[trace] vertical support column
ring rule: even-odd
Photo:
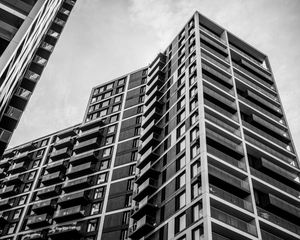
[[[206,136],[205,125],[204,102],[204,97],[202,76],[201,59],[200,39],[199,14],[200,13],[196,12],[194,17],[195,25],[195,34],[196,54],[196,58],[197,66],[196,64],[197,78],[198,100],[199,124],[200,150],[201,166],[201,181],[202,187],[203,215],[203,219],[204,239],[208,240],[212,240],[212,234],[210,205],[209,190],[208,167],[207,155]]]

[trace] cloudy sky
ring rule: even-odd
[[[72,125],[82,121],[89,96],[92,87],[146,65],[153,59],[160,50],[164,50],[173,38],[196,10],[219,24],[268,55],[271,63],[283,104],[296,146],[299,152],[300,144],[300,20],[300,0],[109,0],[77,0],[77,3],[41,78],[13,137],[10,145],[14,146]]]

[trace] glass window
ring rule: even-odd
[[[185,98],[182,98],[177,104],[177,108],[178,110],[185,106]]]
[[[39,166],[40,162],[40,160],[35,160],[33,163],[33,167],[31,168],[35,168]]]
[[[117,94],[123,92],[124,91],[124,87],[122,86],[123,87],[118,87],[116,90],[116,92]]]
[[[30,183],[27,184],[26,183],[23,191],[24,192],[30,191],[32,184]]]
[[[110,104],[110,100],[106,100],[106,101],[101,102],[101,107],[106,107]]]
[[[121,232],[121,236],[120,240],[127,240],[128,238],[128,230],[124,229],[126,230],[122,230]]]
[[[39,150],[38,150],[36,154],[36,158],[41,157],[43,156],[45,149],[41,149]]]
[[[181,95],[182,97],[185,93],[185,86],[182,87],[182,88],[178,90],[178,99]]]
[[[200,147],[198,143],[196,143],[196,144],[192,146],[191,151],[191,155],[192,159],[199,155],[200,153]]]
[[[7,234],[11,234],[15,232],[16,227],[16,223],[14,223],[10,225],[8,230]]]
[[[186,196],[185,192],[183,192],[177,196],[176,203],[176,208],[177,210],[180,209],[186,205]]]
[[[197,205],[193,206],[193,215],[192,213],[193,217],[193,222],[195,222],[199,220],[199,219],[203,217],[202,206],[202,204],[198,203],[200,204],[195,204]]]
[[[182,74],[185,70],[185,65],[183,64],[178,70],[178,76]]]
[[[200,237],[203,235],[203,229],[201,228],[197,228],[193,230],[192,233],[192,240],[199,240],[204,239]]]
[[[95,199],[102,198],[104,195],[104,188],[102,187],[95,189],[94,198]]]
[[[126,84],[125,83],[125,79],[121,79],[118,81],[118,85]]]
[[[197,87],[195,86],[194,85],[190,91],[190,98],[194,97],[197,93]]]
[[[115,116],[111,116],[110,120],[110,124],[111,123],[118,121],[118,115],[113,115]]]
[[[184,186],[186,182],[186,180],[185,182],[186,178],[185,173],[184,173],[180,175],[179,178],[179,184],[178,188],[180,188]]]
[[[116,125],[112,125],[108,127],[108,135],[110,133],[114,133],[116,129]]]
[[[16,219],[19,219],[22,212],[22,209],[19,209],[15,210],[13,217],[14,221]]]
[[[106,90],[112,89],[113,87],[113,83],[109,83],[111,84],[106,85]]]
[[[189,80],[190,86],[194,84],[195,83],[197,78],[196,79],[196,74],[193,74],[190,78]]]
[[[190,136],[191,134],[190,138],[191,136],[191,142],[192,142],[198,138],[199,134],[199,129],[200,128],[196,127],[191,131]]]
[[[198,160],[192,165],[191,169],[193,170],[191,172],[192,178],[198,175],[199,172],[200,174],[200,160]]]
[[[103,92],[104,90],[104,86],[99,88],[99,93]]]
[[[87,228],[87,232],[91,232],[96,231],[97,227],[97,219],[91,219],[93,220],[89,220],[88,223]]]
[[[181,125],[177,130],[177,138],[178,138],[184,134],[186,130],[185,125],[185,123]]]
[[[103,157],[107,157],[111,155],[112,149],[111,147],[109,148],[104,149],[103,153]]]
[[[123,215],[122,224],[128,224],[129,222],[130,216],[130,214],[131,216],[130,211],[126,211],[128,212],[124,212]]]
[[[118,95],[120,96],[116,96],[114,99],[115,104],[116,103],[121,101],[122,97],[122,95]]]
[[[201,184],[198,182],[192,185],[192,197],[193,199],[200,195],[201,193]]]
[[[105,109],[99,112],[99,117],[103,117],[103,116],[107,115],[108,109]]]
[[[34,179],[36,172],[37,171],[33,171],[29,173],[28,180],[30,180]]]
[[[196,103],[198,103],[197,100],[198,99],[194,99],[190,104],[190,112],[191,112],[196,108],[198,104]]]
[[[110,136],[106,138],[106,142],[105,143],[106,145],[111,144],[114,142],[114,136]]]
[[[91,211],[91,215],[97,214],[100,213],[101,206],[101,202],[96,202],[98,203],[93,203],[92,206]]]
[[[103,160],[105,161],[101,161],[100,171],[101,170],[103,170],[108,168],[109,166],[109,162],[111,161],[107,160]]]
[[[185,155],[183,155],[178,159],[177,160],[177,165],[178,163],[177,167],[178,165],[177,170],[183,169],[181,168],[185,167],[186,163],[186,160]]]
[[[19,201],[19,205],[21,205],[25,204],[27,197],[27,195],[24,195],[20,197]]]
[[[195,53],[191,55],[189,59],[189,63],[192,63],[196,58],[196,54]],[[191,40],[192,41],[193,41],[192,37]]]
[[[110,92],[106,92],[103,97],[103,98],[107,98],[111,96],[112,95],[112,91],[108,91]]]
[[[185,114],[185,110],[183,110],[183,111],[179,113],[177,119],[177,123],[179,123],[185,119],[186,115]]]
[[[100,184],[106,182],[107,173],[103,173],[98,175],[97,184]]]
[[[175,222],[176,226],[175,224],[175,229],[176,233],[177,233],[185,229],[186,227],[186,214],[183,214],[181,215],[177,217],[176,217]]]
[[[48,139],[44,139],[41,143],[41,146],[40,147],[46,146],[48,143]]]
[[[183,151],[184,149],[185,151],[185,145],[186,147],[185,140],[186,139],[182,139],[178,144],[177,142],[177,153],[179,153]]]
[[[198,112],[196,111],[191,117],[191,125],[195,124],[198,120]]]

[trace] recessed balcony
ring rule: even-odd
[[[29,162],[27,161],[25,162],[21,162],[13,164],[9,167],[8,172],[10,172],[12,174],[20,173],[26,171],[28,168]]]
[[[4,216],[3,217],[3,213],[0,213],[0,226],[2,227],[9,222],[8,217],[8,215]]]
[[[161,53],[159,53],[157,57],[154,60],[149,66],[148,72],[148,76],[151,76],[153,73],[157,68],[162,69],[164,66],[166,62],[166,55],[165,55]]]
[[[68,161],[59,161],[61,162],[56,162],[51,164],[46,167],[47,172],[49,173],[53,173],[58,171],[62,171],[66,170],[66,169],[68,166]]]
[[[30,152],[28,151],[21,153],[17,155],[13,158],[13,162],[21,162],[28,161],[32,160],[32,153],[28,153]]]
[[[82,164],[88,162],[94,162],[98,161],[97,155],[96,152],[88,152],[86,153],[85,153],[77,155],[73,155],[70,159],[70,163],[74,166]]]
[[[71,165],[68,170],[67,173],[68,178],[71,179],[75,178],[89,174],[90,174],[96,171],[96,164],[94,164],[89,162],[87,163],[76,166],[73,166]]]
[[[67,147],[57,150],[53,151],[50,156],[50,158],[54,161],[56,161],[60,159],[67,158],[71,156],[71,150]]]
[[[95,127],[97,128],[93,128],[83,132],[77,137],[78,142],[83,142],[90,139],[97,137],[100,137],[98,136],[102,135],[103,131],[103,127]]]
[[[47,213],[51,212],[55,210],[57,206],[57,200],[55,199],[50,199],[36,203],[32,206],[32,211],[33,211],[37,214]]]
[[[40,215],[30,216],[27,221],[27,226],[32,229],[46,226],[51,225],[52,221],[51,215],[50,215],[46,213]]]
[[[7,210],[7,209],[12,208],[13,205],[9,198],[4,199],[0,200],[0,211]]]
[[[62,226],[58,226],[49,230],[48,234],[48,238],[49,236],[51,240],[55,240],[70,239],[80,239],[80,238],[83,234],[83,232],[81,226],[71,225],[64,225]]]
[[[3,198],[9,197],[19,194],[19,187],[15,186],[16,185],[13,185],[9,186],[4,186],[0,191],[0,197]]]
[[[99,127],[103,127],[105,124],[103,120],[101,119],[96,119],[95,121],[91,121],[87,123],[82,124],[80,127],[81,131],[85,132],[86,131]]]
[[[23,183],[23,178],[18,174],[14,175],[11,175],[5,178],[3,182],[3,184],[6,184],[7,186],[14,185],[18,185],[22,183]]]
[[[63,172],[57,171],[59,172],[50,173],[52,174],[47,174],[42,177],[42,184],[46,185],[46,186],[58,183],[64,181],[65,177],[65,174]]]
[[[35,232],[29,233],[23,236],[22,240],[47,240],[48,238],[47,239],[47,234],[48,230],[46,229],[43,230],[38,232]]]
[[[56,149],[60,149],[68,147],[70,148],[74,144],[75,140],[73,137],[69,136],[69,137],[61,139],[56,142],[55,141],[54,148]]]
[[[59,198],[58,203],[62,208],[73,206],[80,204],[83,205],[89,202],[90,201],[90,197],[88,192],[86,191],[82,191],[80,192],[63,195]]]
[[[75,137],[77,134],[76,129],[72,128],[68,129],[67,129],[59,133],[58,133],[57,137],[60,139],[64,139],[70,137]]]
[[[68,181],[64,183],[63,188],[63,190],[67,193],[74,191],[75,191],[92,186],[92,177],[86,177],[78,179],[72,181]]]
[[[8,107],[5,112],[1,121],[1,125],[4,126],[5,126],[6,129],[12,131],[14,130],[18,122],[21,117],[22,113],[22,111],[18,109],[11,106],[8,106]]]
[[[81,142],[78,144],[74,146],[74,151],[76,154],[80,154],[80,153],[84,152],[100,147],[100,142],[98,137],[94,137],[96,138],[92,138],[92,139]]]
[[[154,216],[156,209],[157,211],[158,206],[157,204],[153,204],[151,200],[150,201],[147,195],[146,197],[139,202],[138,202],[136,206],[134,206],[132,215],[130,216],[134,219],[137,220],[141,218],[143,216],[150,213],[153,213]]]
[[[59,195],[61,192],[61,186],[57,185],[53,185],[53,186],[48,187],[38,191],[37,196],[41,199],[43,199],[53,197]]]
[[[136,222],[133,226],[129,228],[129,237],[133,239],[139,239],[143,236],[144,236],[150,232],[154,229],[156,225],[155,220],[153,217],[146,215],[145,216]]]
[[[74,220],[75,219],[82,218],[85,216],[85,212],[84,207],[80,206],[77,206],[69,208],[59,210],[55,212],[53,219],[58,223]]]
[[[157,158],[158,160],[159,155],[152,150],[155,148],[151,147],[141,156],[141,157],[137,162],[137,167],[141,169],[142,168],[150,161],[152,161],[152,162],[156,160]]]
[[[143,199],[145,196],[150,195],[157,189],[157,181],[151,178],[149,178],[141,184],[133,193],[133,198],[135,201],[139,201]]]
[[[136,174],[136,181],[134,181],[138,184],[142,183],[144,181],[148,178],[155,178],[159,175],[160,171],[155,169],[152,165],[152,164],[150,161],[147,165],[142,168],[138,174]]]

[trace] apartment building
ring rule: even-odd
[[[57,41],[60,36],[76,0],[0,0],[0,156],[2,155],[10,140],[11,136],[19,121],[29,99],[55,46]]]
[[[269,61],[266,55],[196,11],[163,53],[158,54],[150,65],[93,88],[81,123],[6,151],[0,163],[1,188],[0,193],[0,219],[1,239],[10,240],[45,239],[116,240],[171,240],[300,240],[300,198],[299,162],[285,116]]]

